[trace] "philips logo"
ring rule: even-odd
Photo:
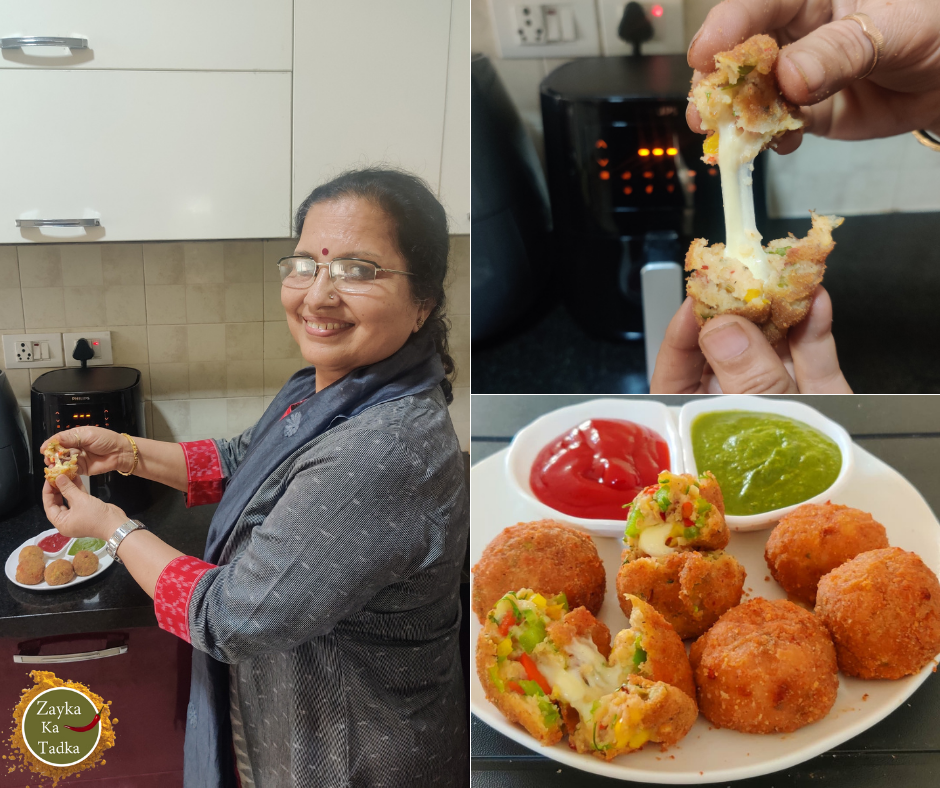
[[[71,399],[73,401],[89,401],[91,397],[85,396],[72,396]]]

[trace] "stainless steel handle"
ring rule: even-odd
[[[85,218],[81,219],[16,219],[16,227],[27,228],[53,226],[56,227],[95,227],[100,226],[100,220],[97,218]]]
[[[88,49],[88,44],[87,39],[80,38],[45,36],[20,36],[0,39],[0,49],[19,49],[24,47],[37,46],[56,46],[67,47],[70,49]]]
[[[53,664],[92,660],[119,655],[127,652],[129,648],[125,645],[96,651],[43,656],[13,655],[14,663],[33,664]]]

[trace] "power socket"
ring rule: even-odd
[[[682,0],[638,0],[653,28],[654,34],[652,39],[641,44],[641,55],[664,54],[685,54],[687,50],[685,38]],[[618,28],[628,0],[598,0],[601,25],[601,40],[604,56],[633,55],[633,47],[618,37]]]
[[[545,16],[542,5],[526,5],[514,5],[517,27],[518,42],[523,45],[538,45],[544,43],[546,39],[546,31]]]
[[[77,341],[81,338],[85,338],[89,343],[95,356],[87,361],[87,366],[96,366],[111,365],[113,360],[110,331],[98,331],[96,332],[64,333],[62,337],[65,354],[65,367],[81,367],[81,362],[72,357]]]
[[[3,335],[4,362],[7,369],[44,368],[54,368],[63,366],[63,359],[61,334],[55,333],[40,333],[19,335]]]
[[[521,3],[516,0],[489,0],[501,58],[505,59],[524,58],[564,58],[599,55],[601,51],[598,33],[597,16],[594,0],[571,0],[548,3]]]

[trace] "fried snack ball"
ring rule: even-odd
[[[83,577],[92,575],[97,569],[99,565],[99,561],[98,557],[94,552],[86,550],[79,550],[73,558],[72,564],[76,575]]]
[[[21,563],[29,557],[37,558],[43,561],[45,557],[42,549],[36,545],[30,545],[23,548],[19,553],[18,560]]]
[[[885,528],[868,513],[847,506],[828,503],[822,504],[804,504],[782,518],[769,536],[765,549],[765,559],[773,577],[792,598],[815,605],[817,586],[820,578],[860,553],[889,546]]]
[[[522,588],[531,588],[548,597],[560,592],[566,595],[569,608],[585,607],[595,615],[600,609],[606,589],[606,577],[604,568],[591,537],[567,525],[550,520],[514,524],[506,528],[486,546],[479,561],[472,569],[474,575],[472,607],[481,623],[495,603],[506,593]]]
[[[44,579],[45,560],[43,556],[36,557],[35,554],[28,554],[23,558],[22,553],[17,566],[15,577],[17,582],[27,585],[36,585]]]
[[[624,594],[624,605],[630,609],[628,615],[630,627],[619,632],[615,636],[609,659],[610,663],[624,665],[631,672],[649,680],[664,682],[683,691],[694,701],[696,694],[691,667],[682,640],[673,628],[657,610],[637,596]]]
[[[839,685],[835,649],[827,631],[813,614],[786,600],[770,601],[758,597],[726,612],[711,629],[692,644],[690,656],[697,688],[700,712],[715,726],[750,733],[781,733],[794,731],[825,717],[834,704]]]
[[[844,674],[865,679],[896,679],[918,672],[940,652],[940,584],[937,577],[915,553],[889,547],[862,553],[828,573],[819,581],[815,612],[828,629],[835,643],[839,667]]]
[[[51,562],[45,567],[44,576],[46,582],[51,586],[66,584],[73,580],[75,576],[72,563],[65,559],[58,559]]]
[[[742,565],[731,555],[720,550],[704,552],[679,552],[656,558],[646,556],[633,549],[628,548],[622,552],[622,563],[616,581],[618,601],[625,615],[631,616],[631,608],[624,596],[632,594],[647,602],[659,612],[682,639],[698,637],[717,621],[722,614],[740,603],[746,574]]]
[[[76,448],[63,448],[56,439],[51,439],[43,453],[45,458],[52,461],[53,465],[44,467],[44,476],[51,484],[55,484],[55,479],[61,475],[66,475],[73,481],[78,473],[77,463],[80,451]]]
[[[589,753],[608,762],[619,755],[636,751],[649,741],[660,743],[663,751],[683,738],[691,728],[697,717],[697,710],[694,702],[684,691],[663,682],[654,682],[639,676],[629,676],[620,689],[601,698],[592,716],[581,722],[569,736],[569,745],[578,752]]]
[[[664,470],[658,477],[657,483],[646,488],[632,501],[625,529],[625,542],[646,555],[659,556],[666,555],[675,550],[692,549],[722,549],[729,542],[729,533],[724,517],[724,504],[720,486],[712,473],[707,471],[700,478],[689,474],[674,474]]]

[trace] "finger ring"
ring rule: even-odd
[[[870,17],[863,13],[856,13],[845,16],[841,19],[846,20],[851,20],[857,22],[861,27],[864,34],[870,41],[874,50],[874,59],[872,64],[866,73],[857,79],[865,79],[872,73],[879,61],[884,51],[884,37],[874,24]]]

